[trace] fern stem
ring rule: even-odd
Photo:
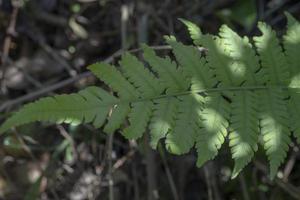
[[[115,105],[121,103],[135,103],[137,102],[150,101],[165,98],[171,97],[175,97],[189,95],[193,94],[210,93],[216,92],[231,91],[244,91],[259,90],[278,89],[282,89],[286,90],[291,89],[300,89],[300,87],[293,87],[293,88],[285,86],[248,86],[246,87],[240,87],[216,88],[191,90],[183,92],[176,93],[170,94],[166,94],[153,97],[142,98],[129,100],[120,100],[119,102],[117,101],[112,105]]]

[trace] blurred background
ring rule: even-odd
[[[47,95],[75,92],[89,85],[102,85],[86,70],[86,66],[97,61],[117,63],[119,55],[126,49],[137,49],[140,43],[146,43],[159,50],[159,55],[169,54],[162,36],[172,34],[186,44],[192,44],[187,31],[178,18],[188,19],[199,25],[203,31],[216,34],[221,24],[225,23],[240,34],[250,36],[259,34],[256,27],[257,21],[262,20],[271,25],[280,36],[285,33],[286,20],[283,13],[288,10],[295,18],[300,19],[300,2],[295,0],[147,0],[0,0],[0,122],[25,103]],[[300,157],[298,147],[293,145],[284,164],[280,170],[276,179],[271,182],[268,178],[268,165],[264,153],[259,150],[253,162],[234,180],[230,179],[233,162],[230,158],[228,145],[224,145],[218,157],[200,169],[195,166],[196,155],[194,151],[184,156],[173,156],[167,153],[161,145],[156,152],[149,147],[147,136],[137,141],[127,141],[120,134],[108,135],[88,125],[74,126],[35,123],[18,128],[0,137],[0,200],[33,200],[37,199],[48,200],[154,200],[158,199],[167,200],[221,200],[225,199],[238,200],[300,199],[300,167],[297,163]],[[138,49],[135,53],[139,55]]]

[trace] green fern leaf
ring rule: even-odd
[[[299,87],[300,83],[300,56],[299,52],[300,46],[300,25],[298,21],[289,14],[287,12],[286,14],[288,21],[287,27],[287,31],[283,38],[284,42],[285,53],[287,58],[290,73],[291,77],[290,78],[289,87],[292,88]],[[291,90],[290,93],[290,100],[288,106],[289,112],[291,115],[291,122],[290,124],[294,134],[297,139],[298,143],[300,143],[300,117],[298,113],[300,112],[300,107],[299,103],[300,97],[298,93]]]
[[[171,98],[159,99],[155,101],[155,106],[152,119],[150,125],[149,125],[151,137],[151,147],[155,149],[157,146],[159,140],[165,137],[168,132],[172,130],[170,129],[174,126],[175,120],[175,116],[176,116],[179,103],[177,99],[175,98],[169,97]]]
[[[179,97],[180,103],[179,101],[177,117],[173,129],[167,134],[166,141],[166,147],[168,151],[174,154],[180,155],[188,152],[194,145],[197,134],[199,128],[197,124],[199,118],[199,114],[203,100],[203,98],[199,95],[188,95]]]
[[[206,56],[208,62],[210,67],[215,71],[216,77],[220,82],[221,86],[221,87],[226,86],[237,86],[241,84],[241,80],[239,78],[239,73],[237,70],[235,65],[231,65],[233,64],[231,60],[226,54],[226,47],[223,40],[220,38],[216,36],[216,37],[209,35],[204,35],[202,40],[201,38],[201,44],[202,44],[204,48],[209,49]]]
[[[297,138],[297,142],[300,143],[300,126],[299,122],[300,118],[299,114],[300,108],[300,104],[297,102],[300,102],[300,95],[297,91],[297,93],[292,93],[291,91],[291,96],[288,105],[288,110],[291,118],[290,119],[290,125],[293,132],[293,135]]]
[[[226,51],[226,47],[223,40],[217,36],[213,36],[209,34],[203,35],[200,30],[195,24],[184,21],[184,23],[188,28],[191,36],[195,44],[203,47],[208,50],[206,54],[206,58],[210,67],[214,70],[217,78],[222,86],[232,86],[241,85],[241,80],[239,79],[240,75],[238,70],[231,60],[227,55]]]
[[[131,112],[129,115],[129,121],[130,125],[123,131],[123,135],[128,139],[137,139],[141,137],[145,131],[147,127],[147,125],[150,119],[152,113],[153,107],[153,103],[150,101],[142,101],[144,102],[139,102],[133,103],[132,107]]]
[[[20,111],[16,113],[10,118],[1,126],[0,131],[2,133],[6,131],[13,126],[17,126],[36,121],[47,121],[56,123],[63,123],[61,122],[76,124],[83,123],[88,123],[93,122],[95,127],[101,127],[104,122],[109,111],[112,106],[117,103],[117,99],[109,94],[101,88],[95,87],[89,87],[76,94],[64,95],[58,95],[51,97],[47,97],[32,103],[25,105]]]
[[[217,83],[212,71],[208,66],[205,59],[201,57],[200,53],[198,49],[192,46],[186,46],[179,42],[178,41],[177,43],[175,38],[167,38],[167,42],[172,46],[173,52],[175,55],[179,63],[182,67],[184,70],[185,74],[187,74],[191,79],[191,90],[203,90],[209,88],[213,88]]]
[[[128,53],[126,53],[122,58],[120,62],[120,64],[124,73],[123,73],[134,86],[135,84],[135,86],[139,92],[141,97],[150,97],[154,95],[160,94],[165,88],[160,84],[158,80],[148,69],[144,67],[143,63],[139,61],[136,57]]]
[[[187,20],[182,19],[178,19],[187,27],[191,37],[192,38],[195,45],[199,45],[199,46],[201,45],[201,41],[202,33],[199,27],[195,24]]]
[[[141,97],[145,98],[154,96],[155,95],[161,94],[164,89],[156,77],[149,70],[144,67],[143,63],[137,60],[138,59],[127,52],[121,59],[120,64],[122,67],[124,74],[137,89],[139,92]],[[129,119],[130,125],[124,130],[123,134],[126,138],[131,139],[136,139],[142,136],[146,129],[152,113],[153,105],[152,101],[145,101],[133,103],[131,111],[129,115]]]
[[[298,21],[290,15],[291,14],[286,13],[288,21],[287,27],[287,31],[283,38],[284,39],[284,43],[285,53],[287,58],[290,74],[292,75],[291,80],[289,84],[290,87],[299,86],[300,84],[300,55],[299,51],[300,45],[300,25]]]
[[[284,99],[287,95],[287,92],[280,89],[269,89],[260,93],[262,100],[260,125],[261,123],[261,130],[264,140],[264,145],[270,164],[270,177],[274,178],[280,165],[285,159],[290,141],[290,132],[288,128],[288,120],[287,105]],[[289,71],[288,71],[286,59],[280,46],[275,32],[269,26],[264,23],[259,23],[258,26],[263,35],[254,38],[255,44],[256,45],[260,56],[262,69],[268,85],[272,86],[277,85],[283,86],[288,84],[289,78]]]
[[[115,67],[105,63],[96,63],[91,65],[88,68],[93,74],[101,80],[105,82],[107,85],[111,87],[113,91],[117,92],[119,94],[120,98],[129,99],[140,97],[138,92],[134,87],[134,86],[129,83]]]
[[[167,94],[172,93],[183,91],[187,90],[189,86],[188,80],[187,80],[186,76],[183,75],[182,69],[180,66],[178,69],[176,63],[171,61],[172,60],[168,57],[164,58],[157,57],[155,53],[153,49],[152,49],[146,45],[143,45],[144,53],[144,58],[150,65],[153,71],[154,70],[158,74],[160,78],[161,84],[165,86]]]
[[[284,55],[275,32],[271,29],[272,28],[264,23],[259,22],[258,27],[262,33],[262,36],[254,37],[255,44],[259,53],[262,65],[262,70],[264,71],[263,78],[269,85],[287,85],[289,78],[289,71],[287,65],[286,59]]]
[[[259,129],[258,125],[259,123],[257,111],[258,111],[256,100],[258,99],[257,93],[252,91],[240,91],[231,97],[231,123],[230,127],[229,144],[231,148],[232,156],[235,161],[235,165],[232,174],[232,178],[236,177],[239,173],[251,160],[254,155],[254,153],[257,149],[257,145]],[[220,30],[220,36],[223,40],[226,47],[226,52],[232,59],[237,71],[240,75],[239,80],[246,86],[250,86],[259,85],[260,81],[258,71],[260,67],[259,62],[254,50],[247,37],[242,38],[233,31],[227,26],[223,25]]]
[[[245,85],[258,85],[259,83],[256,72],[258,71],[260,67],[258,58],[255,54],[255,51],[249,41],[247,37],[242,38],[227,26],[223,25],[220,29],[220,36],[223,40],[227,55],[232,58],[236,76],[237,79]]]
[[[236,177],[239,173],[251,160],[254,155],[254,153],[257,149],[258,134],[259,130],[258,126],[259,122],[257,111],[258,111],[257,102],[258,97],[256,93],[251,91],[241,91],[234,96],[232,100],[231,124],[230,127],[231,129],[229,137],[230,141],[229,145],[231,146],[232,156],[235,161],[235,166],[232,174],[232,178]]]
[[[196,143],[196,147],[198,154],[197,166],[199,167],[203,165],[207,161],[213,159],[217,155],[219,150],[224,142],[227,135],[227,129],[229,124],[227,120],[229,117],[230,110],[230,106],[220,94],[213,94],[213,93],[204,99],[204,106],[203,110],[200,115],[201,120],[199,124],[200,127],[199,134],[197,134]]]
[[[264,147],[270,163],[270,177],[274,178],[279,167],[286,157],[290,142],[290,132],[288,128],[288,124],[287,111],[286,104],[284,100],[284,95],[281,89],[270,89],[260,93],[261,105],[260,104],[261,111],[260,122],[261,128],[261,132],[263,136],[264,143]]]
[[[108,121],[103,130],[104,130],[104,132],[111,134],[115,132],[116,130],[120,128],[120,127],[123,123],[128,115],[130,111],[130,106],[126,103],[122,104],[119,104],[114,106],[111,111],[111,115],[109,116]]]
[[[273,89],[271,88],[259,94],[262,100],[261,111],[261,117],[260,121],[261,127],[261,132],[263,135],[264,141],[264,145],[270,164],[270,177],[274,178],[281,163],[284,161],[290,140],[289,136],[290,132],[288,128],[288,118],[287,105],[284,99],[287,95],[287,92],[280,89]],[[259,23],[258,27],[261,31],[262,35],[258,37],[254,37],[255,45],[256,45],[260,56],[262,68],[267,83],[266,84],[271,86],[278,85],[283,86],[288,84],[289,76],[286,59],[280,46],[275,32],[269,26],[264,23]]]

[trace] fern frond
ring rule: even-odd
[[[290,141],[290,132],[288,128],[289,124],[288,121],[287,102],[284,100],[287,96],[287,91],[283,91],[282,89],[274,89],[270,88],[263,92],[259,93],[261,98],[261,116],[260,118],[261,130],[264,140],[264,147],[270,163],[270,177],[274,178],[280,165],[285,159]],[[264,23],[260,22],[258,26],[263,35],[254,38],[255,44],[259,53],[261,61],[262,70],[264,70],[266,80],[266,84],[271,86],[278,85],[283,86],[288,84],[289,78],[289,73],[285,56],[284,55],[275,32],[270,27]]]
[[[139,93],[129,81],[125,79],[122,75],[115,67],[105,63],[97,63],[90,65],[88,68],[95,76],[106,83],[113,91],[117,92],[120,97],[120,98],[129,99],[135,98],[139,97]]]
[[[226,51],[226,47],[224,44],[224,42],[220,37],[216,36],[208,35],[204,35],[202,41],[201,39],[201,44],[202,44],[204,48],[209,49],[206,56],[208,62],[210,67],[215,71],[216,77],[220,82],[221,87],[226,86],[237,86],[241,84],[241,80],[239,78],[240,75],[232,61],[227,55]]]
[[[176,39],[172,37],[168,37],[167,41],[171,46],[173,50],[174,55],[175,55],[177,60],[184,70],[185,74],[187,74],[191,79],[191,89],[194,90],[201,90],[209,88],[213,88],[217,83],[217,81],[214,76],[212,70],[207,66],[205,58],[201,57],[200,53],[198,49],[192,46],[188,46],[184,45],[181,43],[176,41]]]
[[[291,77],[291,82],[289,83],[290,87],[297,86],[299,86],[300,80],[300,58],[299,54],[300,42],[300,25],[298,21],[290,15],[291,14],[286,13],[287,19],[288,19],[287,30],[286,34],[283,36],[284,42],[285,53],[287,58],[290,73]]]
[[[188,46],[176,41],[175,36],[167,37],[167,41],[170,45],[177,63],[168,57],[162,58],[156,55],[153,49],[143,44],[145,63],[129,53],[124,54],[119,62],[120,68],[104,63],[97,63],[88,67],[94,74],[110,88],[110,93],[98,87],[89,87],[77,93],[66,95],[58,95],[41,99],[24,107],[1,125],[0,134],[12,127],[35,121],[47,121],[59,123],[92,123],[96,127],[104,127],[105,132],[112,133],[119,129],[127,139],[139,139],[148,128],[151,136],[151,147],[156,148],[159,141],[165,137],[165,147],[174,154],[183,154],[189,152],[190,148],[196,147],[198,156],[197,165],[200,166],[217,155],[229,132],[229,144],[235,164],[232,177],[236,176],[252,159],[257,149],[259,135],[263,135],[263,143],[270,165],[270,172],[272,179],[287,155],[290,142],[291,128],[300,143],[300,92],[300,63],[300,23],[287,13],[288,23],[287,32],[284,38],[284,52],[274,31],[263,22],[258,25],[263,34],[252,39],[241,37],[224,24],[221,28],[218,35],[202,34],[201,30],[193,23],[182,20],[188,28],[195,45],[202,45],[206,50],[204,55],[199,52],[198,47]]]
[[[290,99],[288,103],[288,109],[290,116],[290,122],[291,130],[293,131],[293,135],[297,138],[297,142],[300,143],[300,114],[299,116],[300,108],[300,103],[299,105],[300,99],[300,93],[290,93]]]
[[[258,58],[255,54],[255,51],[252,46],[247,37],[242,38],[236,33],[226,25],[223,25],[220,29],[220,36],[224,43],[228,56],[232,58],[236,76],[239,80],[239,82],[243,82],[244,85],[258,85],[259,83],[256,72],[258,71],[260,67]]]
[[[156,100],[154,109],[153,116],[149,125],[150,132],[151,136],[151,143],[150,143],[152,148],[156,148],[159,140],[165,137],[167,133],[171,131],[171,129],[174,125],[178,107],[179,103],[177,99],[172,97],[169,98],[161,99]]]
[[[222,86],[229,86],[227,85],[235,86],[240,85],[241,81],[239,79],[240,76],[238,71],[232,61],[228,56],[226,52],[226,47],[223,40],[217,36],[213,36],[209,34],[202,34],[200,29],[196,27],[196,25],[192,23],[187,23],[185,20],[184,23],[186,25],[195,44],[203,47],[208,50],[206,54],[206,58],[210,67],[214,70],[217,78],[221,83]]]
[[[136,139],[141,137],[145,131],[151,116],[153,108],[153,104],[152,101],[142,101],[144,102],[139,102],[133,103],[131,111],[129,115],[129,121],[130,125],[126,128],[124,129],[123,134],[127,139]]]
[[[235,161],[234,169],[232,175],[233,178],[237,176],[240,171],[249,163],[254,155],[254,153],[257,149],[258,136],[259,128],[259,121],[257,112],[258,110],[257,102],[258,98],[257,93],[250,91],[241,91],[234,96],[232,100],[231,124],[230,127],[231,131],[229,136],[230,142],[229,144],[232,152],[232,156]]]
[[[196,141],[196,148],[198,153],[197,166],[199,167],[203,165],[207,161],[213,159],[217,155],[219,150],[224,142],[227,135],[227,129],[229,124],[228,122],[230,110],[230,106],[220,94],[212,94],[204,99],[204,106],[203,110],[200,115],[201,120],[199,124],[201,128],[197,136]]]
[[[257,111],[258,111],[256,100],[258,99],[257,93],[252,91],[240,91],[231,97],[231,105],[232,109],[231,114],[231,120],[229,140],[230,140],[229,144],[231,148],[232,156],[235,161],[235,165],[232,174],[232,178],[236,177],[239,173],[251,160],[257,148],[258,135],[259,129],[258,125],[259,123]],[[256,74],[260,67],[259,62],[254,50],[247,37],[242,38],[233,31],[228,26],[224,25],[220,28],[220,37],[223,39],[226,51],[233,61],[237,71],[240,75],[239,79],[245,86],[250,85],[258,85],[262,83],[258,78],[260,74]]]
[[[76,124],[83,123],[88,123],[92,122],[95,127],[101,127],[105,121],[107,115],[110,109],[118,100],[102,89],[97,87],[89,87],[75,94],[65,95],[58,95],[51,97],[47,97],[32,103],[25,105],[20,111],[16,113],[3,124],[0,129],[1,133],[6,131],[13,126],[17,126],[25,124],[36,121],[47,121],[56,123],[63,123],[61,122]]]
[[[264,75],[263,79],[270,85],[287,85],[289,78],[289,72],[287,63],[278,39],[275,32],[271,28],[271,27],[262,22],[259,22],[258,27],[262,33],[262,35],[258,37],[253,38],[259,54],[262,65],[262,70],[264,71]]]
[[[104,132],[111,134],[115,132],[116,130],[120,128],[120,127],[123,123],[128,115],[130,111],[130,107],[128,103],[123,103],[122,105],[121,103],[114,106],[111,111],[111,115],[109,116],[108,121],[104,128]]]
[[[188,89],[189,85],[187,78],[184,74],[183,76],[182,68],[180,67],[177,68],[177,64],[176,63],[171,61],[170,57],[163,58],[156,56],[155,51],[146,45],[143,45],[144,53],[144,58],[150,65],[153,71],[155,71],[159,75],[161,83],[165,86],[167,94],[177,92],[184,91]]]
[[[290,142],[290,132],[288,128],[288,122],[286,102],[284,100],[284,92],[280,89],[269,89],[260,93],[261,105],[260,104],[261,111],[260,120],[261,132],[263,136],[264,143],[264,147],[270,163],[270,177],[274,178],[279,167],[286,157]]]
[[[300,83],[300,55],[299,51],[300,47],[300,23],[288,13],[285,13],[287,17],[288,21],[287,26],[287,33],[283,36],[284,42],[285,54],[287,58],[289,69],[290,74],[290,78],[289,87],[292,88],[299,87]],[[290,100],[288,106],[289,113],[291,114],[291,122],[290,124],[294,134],[297,139],[298,143],[300,143],[300,118],[299,114],[300,110],[300,103],[299,105],[300,98],[299,93],[294,92],[290,90]]]
[[[180,155],[188,152],[194,145],[199,127],[198,126],[199,114],[203,100],[203,97],[199,95],[188,95],[179,97],[180,103],[179,101],[177,117],[172,131],[167,134],[166,141],[166,147],[168,151],[174,154]]]
[[[187,20],[183,19],[178,19],[187,27],[191,37],[193,40],[194,44],[199,46],[201,45],[201,41],[202,33],[199,27],[195,24]]]
[[[144,67],[143,63],[139,61],[136,57],[128,53],[125,53],[122,57],[120,64],[122,67],[123,73],[128,79],[137,89],[140,93],[142,98],[143,97],[150,97],[154,95],[159,94],[165,89],[159,82],[157,78],[146,68]]]

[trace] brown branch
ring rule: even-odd
[[[7,27],[6,34],[7,34],[4,40],[3,51],[3,55],[1,59],[2,66],[3,64],[4,66],[7,62],[7,59],[9,55],[9,52],[12,39],[13,38],[11,37],[16,35],[15,25],[16,26],[17,17],[19,9],[19,7],[15,5],[11,15],[9,26]]]
[[[6,33],[7,34],[4,40],[2,57],[1,58],[2,74],[0,78],[1,86],[0,90],[5,90],[6,92],[5,85],[4,83],[3,83],[6,71],[6,68],[9,55],[10,48],[12,40],[12,36],[16,35],[16,31],[15,28],[18,14],[19,10],[19,6],[18,3],[14,3],[16,4],[13,4],[13,10],[10,18],[10,22],[7,28]]]
[[[300,193],[299,189],[290,183],[286,182],[283,181],[283,180],[276,177],[275,176],[274,183],[277,185],[291,196],[296,199],[300,199]],[[262,163],[258,161],[254,161],[254,164],[257,169],[262,172],[266,174],[268,173],[268,170],[266,166]]]

